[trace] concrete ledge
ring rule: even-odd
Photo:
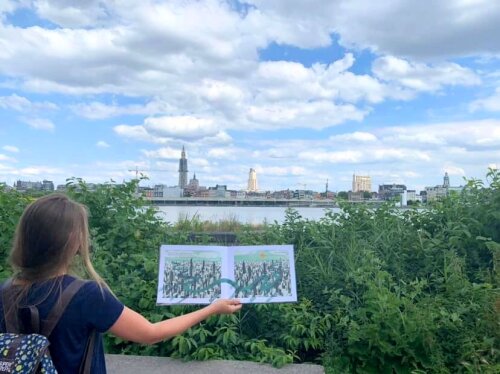
[[[246,374],[250,373],[259,374],[324,374],[324,370],[322,366],[310,364],[291,364],[279,369],[271,367],[270,365],[244,361],[214,360],[210,361],[193,361],[185,362],[175,359],[160,357],[132,356],[122,355],[106,355],[107,372],[111,374],[130,374],[145,373],[149,374],[172,373],[207,374],[207,373],[220,374]]]

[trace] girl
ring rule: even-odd
[[[61,294],[76,278],[67,274],[77,255],[79,255],[87,272],[93,280],[87,282],[76,292],[49,337],[51,358],[60,373],[78,373],[90,334],[97,330],[97,337],[92,354],[92,373],[106,373],[101,333],[108,331],[121,338],[142,344],[153,344],[181,333],[212,315],[234,313],[242,308],[238,300],[219,300],[208,306],[194,312],[157,323],[151,323],[138,313],[123,305],[112,293],[93,267],[89,255],[89,236],[87,212],[85,207],[60,194],[53,194],[39,199],[27,207],[22,216],[18,225],[10,258],[14,273],[11,287],[16,289],[15,305],[4,305],[0,299],[0,332],[5,332],[4,310],[30,305],[37,305],[41,322],[45,320],[53,306],[57,304]],[[19,313],[20,325],[26,326],[29,322],[29,316]]]

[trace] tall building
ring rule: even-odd
[[[369,176],[358,176],[354,174],[353,173],[352,192],[362,192],[364,191],[371,192],[372,188],[371,183],[371,177]]]
[[[450,186],[450,181],[449,176],[447,172],[446,171],[443,179],[443,187],[445,188],[449,188]]]
[[[251,168],[249,172],[248,184],[247,189],[250,192],[257,192],[258,190],[257,177],[255,169]]]
[[[187,185],[188,175],[188,171],[187,160],[184,146],[183,146],[181,154],[181,158],[179,160],[179,171],[178,169],[179,175],[179,181],[178,186],[182,189],[184,189]]]

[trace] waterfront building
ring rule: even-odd
[[[436,185],[438,186],[429,187],[425,187],[426,191],[427,201],[433,201],[439,199],[445,198],[447,196],[448,192],[448,188],[445,187],[441,185]]]
[[[45,191],[54,191],[54,183],[51,181],[47,180],[43,180],[42,185],[42,190]]]
[[[184,196],[190,197],[195,196],[197,192],[200,188],[199,184],[199,180],[196,178],[196,174],[194,173],[192,178],[184,189]]]
[[[275,191],[271,193],[270,197],[274,199],[289,199],[293,198],[293,191],[291,191],[288,189],[286,190]]]
[[[148,199],[153,198],[154,196],[154,188],[148,187],[140,187],[142,186],[138,187],[138,192],[144,197]]]
[[[326,199],[335,199],[335,193],[331,191],[328,191],[326,194]]]
[[[196,175],[194,172],[193,176],[194,177],[190,180],[188,185],[191,189],[196,190],[199,188],[199,182],[197,178],[196,179]]]
[[[179,175],[179,179],[178,186],[182,189],[183,189],[187,186],[188,172],[188,167],[185,149],[184,146],[182,148],[181,157],[179,160],[179,171],[178,169]]]
[[[174,199],[182,197],[182,189],[178,186],[173,186],[171,187],[161,184],[157,185],[155,185],[153,189],[153,197],[156,198]]]
[[[36,191],[54,191],[54,184],[53,182],[48,180],[44,180],[41,182],[24,181],[18,180],[15,184],[15,186],[16,190],[21,191],[29,191],[27,190]]]
[[[257,192],[258,190],[257,177],[255,169],[251,168],[250,168],[248,180],[248,184],[247,188],[248,192]]]
[[[427,201],[427,191],[423,190],[424,191],[420,191],[419,197],[420,195],[420,200],[422,203],[426,203]]]
[[[417,201],[417,199],[416,190],[407,190],[407,201]]]
[[[209,187],[208,192],[208,197],[217,198],[229,198],[231,195],[230,191],[227,190],[227,186],[225,185],[221,185],[218,184],[214,187]]]
[[[371,192],[372,188],[371,181],[371,177],[369,176],[361,176],[353,174],[352,188],[352,192],[356,193],[357,192],[361,192],[365,191],[367,192]]]
[[[450,186],[450,180],[449,176],[446,171],[443,180],[443,184],[430,187],[425,187],[426,193],[426,201],[433,201],[439,199],[445,198],[447,196],[451,193],[459,193],[463,190],[463,186]]]
[[[389,201],[387,200],[392,200],[396,198],[401,198],[404,193],[407,189],[405,185],[399,184],[382,184],[384,185],[379,185],[378,195],[379,199]]]
[[[312,190],[295,190],[293,193],[293,198],[296,199],[313,199],[314,193]]]
[[[365,201],[364,194],[365,191],[360,191],[352,192],[354,191],[349,191],[348,194],[348,200],[351,201]]]

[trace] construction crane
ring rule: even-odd
[[[129,172],[135,172],[135,179],[138,179],[138,174],[144,172],[170,172],[170,170],[162,169],[138,169],[138,167],[134,168],[136,169],[128,169]]]

